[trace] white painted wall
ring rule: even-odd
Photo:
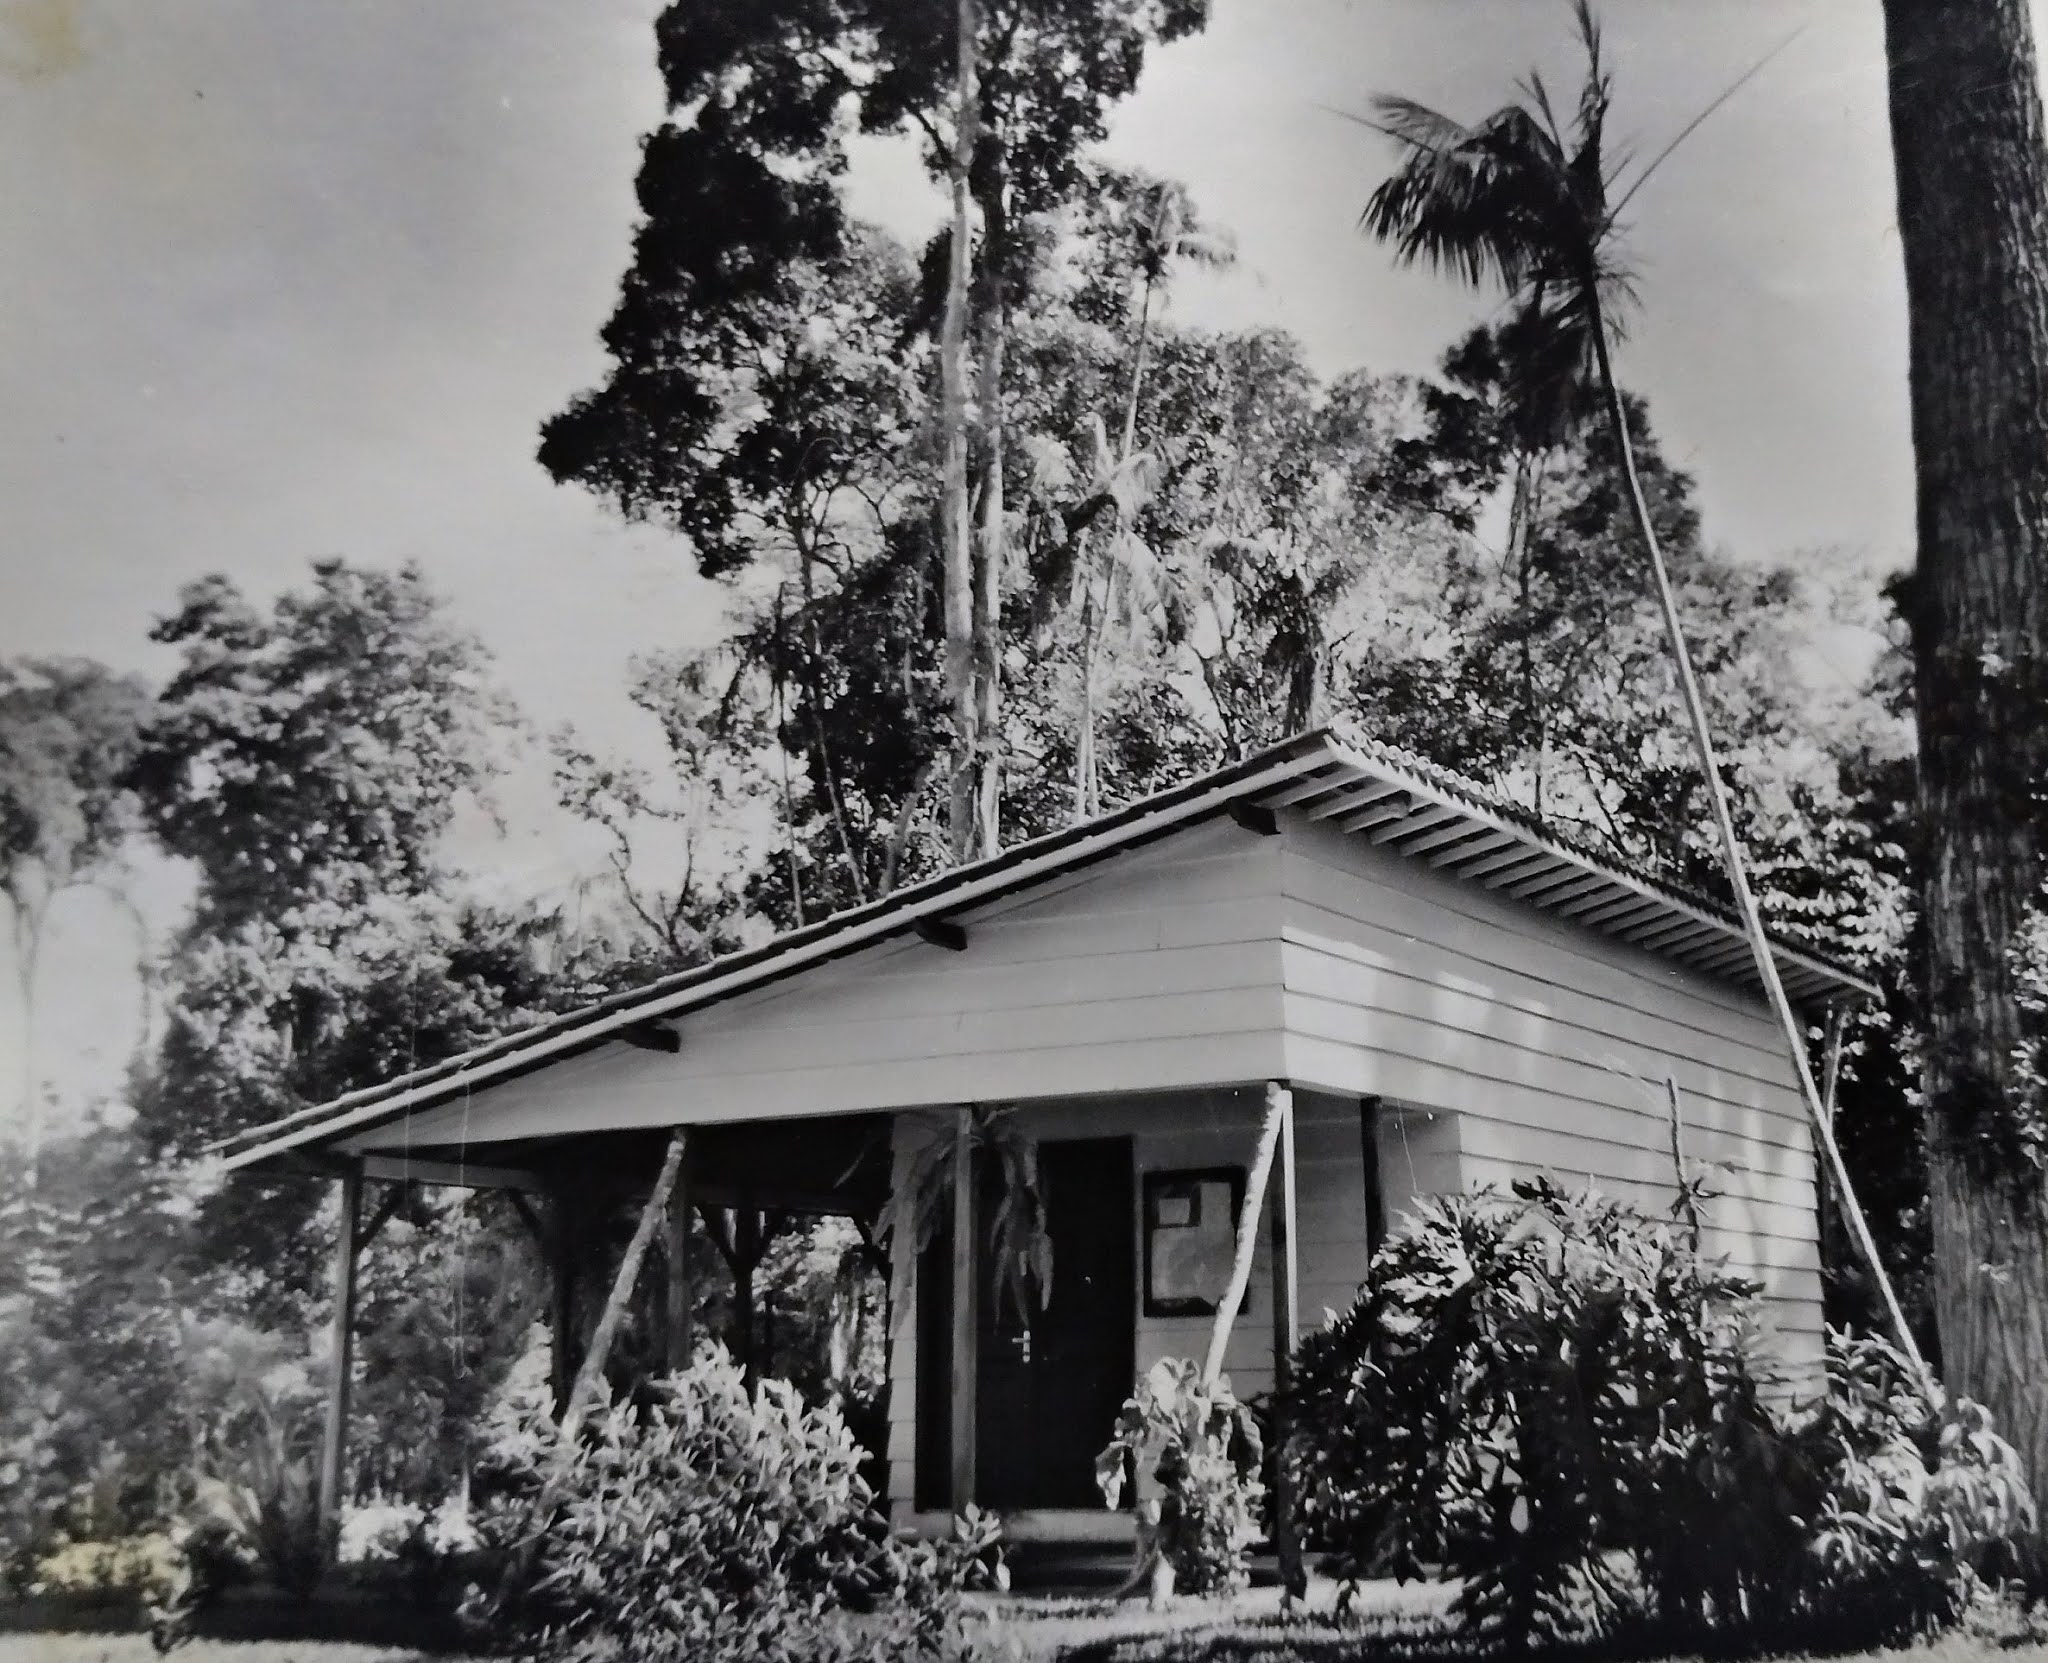
[[[1276,1076],[1282,1063],[1279,884],[1281,840],[1257,838],[1222,820],[1205,823],[1035,889],[959,915],[970,944],[961,954],[911,938],[896,940],[683,1017],[677,1055],[614,1044],[399,1123],[359,1136],[349,1148],[391,1150],[466,1139],[471,1145],[542,1135],[940,1105],[1011,1095],[1049,1097],[1207,1085]]]
[[[1286,817],[1283,841],[1283,967],[1289,1077],[1336,1093],[1380,1095],[1409,1109],[1388,1123],[1380,1149],[1390,1199],[1401,1182],[1415,1189],[1466,1187],[1542,1172],[1586,1183],[1660,1213],[1676,1198],[1666,1078],[1679,1082],[1686,1160],[1706,1164],[1723,1195],[1708,1208],[1708,1246],[1765,1285],[1769,1333],[1790,1366],[1807,1367],[1819,1357],[1822,1330],[1812,1148],[1791,1062],[1761,999],[1296,816]]]

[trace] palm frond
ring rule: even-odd
[[[1622,192],[1609,211],[1610,223],[1615,222],[1633,199],[1660,167],[1708,120],[1740,92],[1773,60],[1792,45],[1805,32],[1804,24],[1790,32],[1746,70],[1680,129]]]
[[[1493,278],[1512,291],[1552,261],[1555,249],[1571,235],[1572,193],[1557,165],[1557,153],[1534,116],[1512,104],[1472,128],[1458,128],[1458,141],[1425,148],[1410,139],[1406,160],[1370,197],[1360,221],[1369,233],[1393,246],[1400,261],[1455,273],[1476,287]],[[1400,116],[1414,134],[1444,133],[1424,120],[1434,112],[1396,100],[1383,100],[1380,107],[1388,116]]]
[[[1421,103],[1396,95],[1379,95],[1372,100],[1377,119],[1366,124],[1416,150],[1432,153],[1449,153],[1469,141],[1472,132],[1462,124]]]

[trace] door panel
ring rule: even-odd
[[[997,1510],[1100,1507],[1092,1467],[1132,1386],[1135,1363],[1135,1292],[1132,1146],[1128,1137],[1045,1143],[1038,1152],[1054,1264],[1050,1299],[1026,1324],[1005,1292],[994,1285],[991,1249],[985,1235],[977,1254],[981,1293],[977,1377],[976,1499]],[[942,1229],[919,1267],[917,1506],[935,1510],[948,1504],[949,1401],[952,1379],[950,1331],[950,1232]],[[993,1178],[984,1173],[981,1219],[994,1216]]]
[[[1026,1327],[1008,1296],[984,1301],[977,1427],[978,1493],[991,1508],[1088,1508],[1102,1505],[1093,1477],[1093,1461],[1108,1439],[1133,1380],[1135,1303],[1132,1153],[1129,1138],[1046,1143],[1039,1148],[1039,1164],[1054,1259],[1050,1298]]]

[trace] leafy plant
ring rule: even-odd
[[[250,1580],[257,1566],[245,1509],[235,1491],[218,1480],[201,1481],[191,1513],[172,1531],[173,1570],[167,1588],[148,1610],[150,1640],[157,1653],[166,1653],[192,1639],[200,1617],[229,1589]]]
[[[994,1275],[1027,1322],[1033,1308],[1042,1309],[1050,1294],[1054,1264],[1034,1141],[1018,1128],[1006,1107],[983,1105],[965,1110],[968,1139],[977,1166],[993,1164],[1000,1173],[1000,1195],[988,1228],[993,1251]],[[890,1307],[900,1321],[910,1308],[910,1269],[949,1217],[957,1171],[957,1146],[954,1116],[930,1116],[929,1137],[913,1151],[893,1187],[874,1232],[879,1245],[891,1255],[893,1266]]]
[[[1826,1474],[1826,1492],[1812,1514],[1808,1555],[1838,1603],[1889,1631],[1907,1631],[1949,1623],[1963,1616],[1983,1570],[1999,1568],[1999,1551],[2034,1530],[2037,1515],[2014,1448],[1992,1430],[1987,1410],[1966,1398],[1939,1409],[1913,1389],[1905,1360],[1882,1338],[1829,1334],[1829,1393],[1798,1431],[1812,1465]]]
[[[1225,1377],[1205,1381],[1199,1363],[1169,1357],[1153,1365],[1123,1408],[1111,1439],[1096,1460],[1096,1476],[1107,1506],[1117,1508],[1133,1475],[1148,1470],[1160,1493],[1144,1504],[1151,1549],[1171,1571],[1173,1591],[1200,1594],[1236,1591],[1248,1581],[1248,1551],[1259,1534],[1258,1511],[1265,1489],[1259,1477],[1264,1449],[1251,1412],[1235,1398]]]
[[[500,1637],[541,1658],[587,1660],[633,1657],[639,1663],[733,1660],[910,1659],[957,1655],[973,1642],[960,1592],[994,1573],[995,1522],[978,1514],[963,1520],[948,1543],[899,1544],[858,1472],[863,1453],[834,1406],[807,1407],[786,1383],[765,1380],[750,1397],[738,1366],[714,1346],[690,1369],[655,1384],[645,1409],[621,1402],[589,1417],[573,1441],[565,1442],[538,1398],[514,1407],[479,1476],[480,1530],[487,1551],[512,1566],[495,1599],[472,1606]]]
[[[1884,1639],[1953,1621],[1964,1609],[1985,1552],[2032,1520],[2016,1460],[1971,1404],[1943,1414],[1907,1386],[1906,1361],[1880,1340],[1831,1338],[1826,1397],[1793,1409],[1754,1342],[1755,1288],[1700,1258],[1688,1229],[1605,1198],[1537,1181],[1422,1203],[1407,1230],[1379,1252],[1355,1307],[1304,1346],[1296,1376],[1293,1445],[1310,1530],[1356,1574],[1446,1575],[1463,1583],[1453,1607],[1492,1645],[1653,1634],[1668,1648],[1737,1640],[1746,1645]]]
[[[296,1365],[271,1359],[260,1336],[252,1347],[243,1335],[198,1362],[199,1373],[216,1370],[223,1376],[223,1400],[203,1435],[200,1469],[193,1483],[191,1503],[171,1536],[177,1564],[167,1593],[151,1609],[151,1639],[161,1652],[190,1639],[198,1617],[227,1589],[261,1572],[279,1589],[302,1600],[313,1594],[328,1563],[331,1542],[319,1516],[316,1458],[320,1425],[311,1383]]]

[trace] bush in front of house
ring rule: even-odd
[[[1823,1475],[1818,1502],[1811,1506],[1806,1562],[1825,1593],[1824,1617],[1851,1612],[1888,1634],[1948,1624],[1962,1617],[1978,1587],[1976,1572],[2011,1556],[2004,1551],[2036,1527],[2035,1509],[2015,1450],[1995,1432],[1983,1407],[1964,1398],[1937,1409],[1914,1386],[1904,1358],[1882,1338],[1829,1334],[1828,1394],[1795,1428],[1808,1468]]]
[[[261,1356],[236,1358],[228,1366],[222,1401],[205,1432],[198,1471],[191,1478],[189,1504],[171,1532],[173,1570],[170,1583],[149,1606],[151,1639],[161,1652],[190,1640],[200,1616],[231,1588],[260,1578],[293,1600],[308,1600],[321,1582],[329,1551],[319,1512],[317,1464],[321,1425],[318,1396],[303,1370],[287,1363],[262,1366]]]
[[[1107,1507],[1119,1507],[1128,1481],[1142,1474],[1154,1483],[1159,1494],[1140,1503],[1141,1559],[1163,1571],[1159,1591],[1201,1594],[1234,1592],[1248,1583],[1249,1550],[1260,1534],[1258,1516],[1265,1489],[1259,1477],[1263,1453],[1258,1427],[1248,1409],[1236,1400],[1226,1380],[1204,1381],[1198,1363],[1170,1357],[1155,1364],[1123,1407],[1111,1440],[1096,1460],[1096,1477]]]
[[[973,1652],[977,1635],[960,1595],[993,1567],[995,1526],[985,1516],[964,1520],[951,1543],[910,1543],[895,1539],[859,1471],[864,1452],[832,1404],[809,1408],[786,1382],[762,1381],[751,1396],[730,1356],[713,1347],[691,1368],[653,1384],[643,1405],[623,1401],[593,1413],[568,1443],[537,1399],[512,1405],[477,1477],[478,1522],[490,1584],[477,1606],[496,1636],[528,1656],[566,1663],[631,1658],[636,1663],[812,1663],[953,1658]]]
[[[1942,1414],[1908,1389],[1898,1357],[1877,1340],[1830,1341],[1830,1392],[1819,1404],[1788,1410],[1755,1337],[1757,1289],[1702,1257],[1691,1230],[1622,1203],[1536,1181],[1427,1202],[1379,1253],[1355,1306],[1304,1345],[1297,1367],[1291,1445],[1310,1533],[1350,1574],[1443,1575],[1463,1584],[1453,1609],[1492,1644],[1654,1635],[1662,1645],[1782,1645],[1810,1638],[1883,1640],[1954,1620],[1968,1601],[1981,1555],[2032,1518],[2015,1456],[1968,1403]]]

